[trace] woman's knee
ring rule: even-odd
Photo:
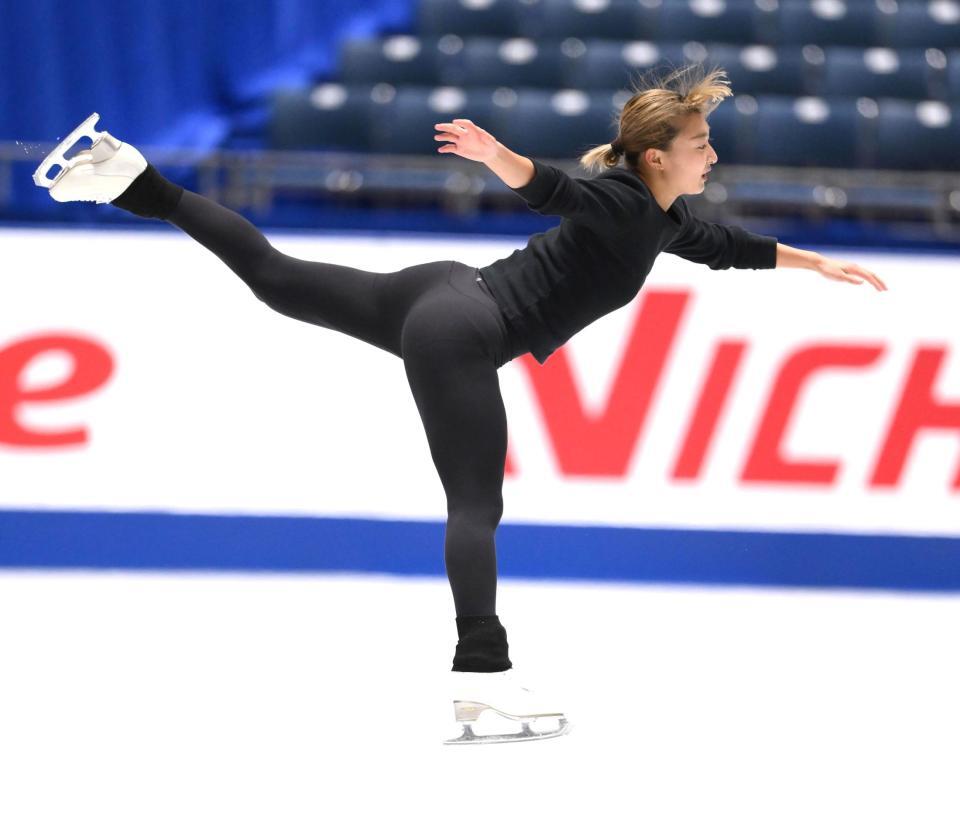
[[[447,506],[448,512],[448,524],[461,525],[471,528],[479,532],[492,534],[502,520],[503,508],[502,492],[489,493],[486,497],[475,495],[465,499],[452,498],[448,500]]]
[[[258,298],[269,305],[273,302],[283,298],[285,292],[289,290],[290,284],[290,278],[282,272],[282,254],[271,247],[270,251],[266,251],[251,258],[246,259],[241,268],[234,270],[251,289]]]
[[[258,299],[273,310],[286,316],[301,319],[305,304],[302,293],[298,291],[296,277],[289,272],[284,262],[288,257],[271,247],[271,251],[247,261],[242,270],[238,270],[239,275]]]

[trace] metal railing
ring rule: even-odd
[[[294,195],[301,200],[323,200],[370,206],[410,203],[437,205],[445,212],[469,217],[488,207],[509,212],[526,210],[525,203],[483,165],[452,157],[369,154],[328,151],[307,152],[252,150],[204,151],[148,147],[141,150],[158,169],[188,169],[196,173],[197,192],[232,208],[266,215],[279,197]],[[722,212],[727,219],[782,215],[819,221],[834,218],[923,223],[935,239],[960,240],[960,173],[891,171],[855,169],[717,165],[702,195],[689,203],[704,216]],[[28,163],[30,172],[55,145],[31,145],[31,155],[26,157],[22,144],[0,142],[0,210],[8,211],[16,206],[11,180],[16,166]],[[578,177],[587,177],[573,160],[542,159]]]

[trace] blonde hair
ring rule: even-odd
[[[695,113],[709,115],[725,97],[734,95],[728,83],[721,78],[727,74],[723,69],[715,68],[707,74],[701,64],[693,63],[675,70],[666,77],[658,77],[651,71],[632,81],[633,94],[610,124],[619,133],[614,142],[594,147],[579,157],[580,165],[589,170],[610,168],[618,165],[622,155],[627,166],[639,171],[641,155],[649,148],[667,150],[684,125],[686,117]]]

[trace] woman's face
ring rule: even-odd
[[[660,157],[660,166],[654,166],[651,172],[659,176],[666,185],[678,195],[702,193],[706,182],[706,174],[719,157],[709,142],[710,127],[705,116],[698,113],[689,115],[683,128],[673,141],[668,151],[654,151]]]

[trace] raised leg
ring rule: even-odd
[[[246,283],[258,298],[276,311],[292,318],[342,332],[401,357],[401,333],[409,310],[429,288],[445,286],[451,261],[436,261],[413,266],[395,272],[378,273],[320,261],[309,261],[285,255],[273,247],[256,227],[241,215],[207,198],[185,190],[178,204],[166,220],[209,249]]]

